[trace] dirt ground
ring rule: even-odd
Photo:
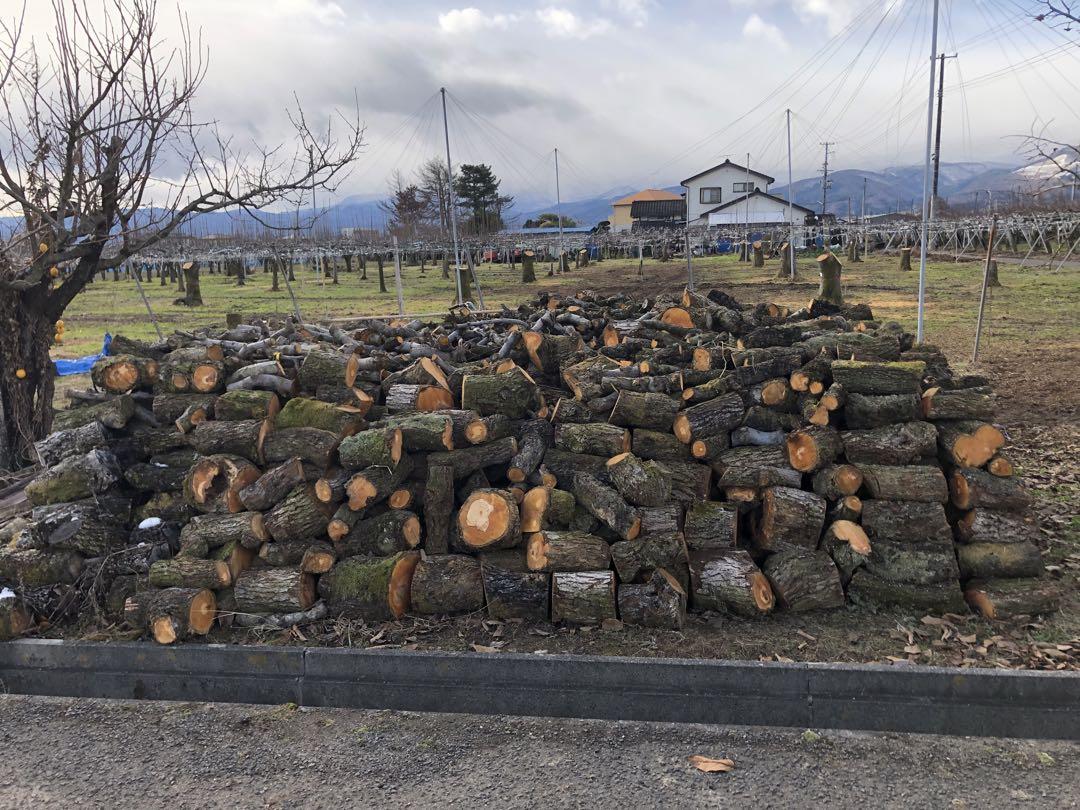
[[[97,808],[374,807],[679,807],[752,805],[763,808],[826,807],[947,808],[1016,806],[1077,807],[1080,751],[1076,743],[756,728],[301,708],[59,699],[4,696],[0,702],[0,807],[73,806]],[[692,755],[731,759],[735,767],[727,773],[700,773],[687,761]]]
[[[873,610],[850,606],[834,612],[790,615],[779,613],[757,622],[712,615],[692,616],[681,633],[618,626],[573,629],[523,623],[489,622],[481,614],[449,620],[410,619],[378,626],[338,620],[283,633],[228,633],[213,640],[468,650],[723,658],[810,661],[864,661],[942,665],[1075,669],[1080,666],[1080,481],[1075,460],[1080,443],[1080,399],[1074,381],[1080,362],[1080,327],[1076,314],[1080,298],[1080,268],[1070,266],[1056,271],[1042,262],[1021,268],[1001,263],[1002,288],[992,291],[978,364],[969,362],[982,273],[980,262],[955,262],[942,256],[929,267],[926,340],[942,347],[954,367],[988,375],[998,395],[1000,422],[1011,441],[1006,449],[1035,496],[1035,515],[1049,576],[1060,578],[1065,596],[1061,612],[1048,617],[991,623],[969,616],[924,617],[899,610]],[[774,281],[775,261],[760,272],[726,258],[695,261],[699,290],[721,286],[743,302],[773,301],[795,307],[805,305],[816,291],[816,272],[808,260],[800,257],[801,281]],[[684,261],[646,262],[644,279],[638,276],[638,263],[609,261],[562,277],[540,279],[539,286],[572,295],[584,289],[643,297],[681,290],[687,276]],[[895,319],[915,331],[916,274],[898,272],[896,257],[886,255],[844,268],[847,299],[870,302],[878,319]],[[484,278],[498,278],[497,299],[514,303],[537,290],[519,284],[507,268],[487,268]],[[99,637],[116,637],[112,630]]]

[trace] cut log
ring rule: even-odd
[[[663,569],[656,569],[647,583],[619,585],[617,594],[619,614],[625,624],[662,629],[681,630],[685,622],[687,595],[684,589],[672,575]]]
[[[174,360],[169,357],[160,366],[157,385],[163,393],[217,393],[223,390],[225,385],[225,375],[222,363],[214,360]]]
[[[260,477],[259,469],[248,460],[240,457],[225,455],[216,455],[202,458],[189,469],[184,482],[184,501],[203,513],[216,513],[239,512],[245,510],[238,495],[241,491]]]
[[[850,464],[837,464],[827,466],[815,473],[812,483],[813,491],[829,500],[837,500],[843,497],[856,494],[862,486],[863,480],[863,474],[858,468]]]
[[[404,483],[392,491],[385,504],[391,509],[398,510],[421,511],[423,502],[424,486],[422,482],[413,481]]]
[[[561,572],[552,574],[551,620],[556,623],[563,622],[572,624],[589,625],[601,624],[605,619],[616,619],[616,597],[615,574],[611,571],[581,571],[577,572]]]
[[[402,618],[411,608],[411,583],[415,569],[420,559],[420,552],[410,551],[387,557],[352,557],[340,561],[326,574],[319,578],[318,591],[333,614],[370,621],[383,621]]]
[[[253,568],[243,572],[234,584],[233,594],[239,612],[260,615],[306,611],[316,602],[315,577],[297,568]]]
[[[801,549],[786,549],[767,557],[762,570],[767,577],[778,602],[784,609],[796,612],[842,607],[845,600],[838,569],[826,552]]]
[[[515,499],[506,491],[495,489],[479,489],[468,496],[458,512],[457,523],[461,541],[466,549],[473,551],[492,550],[514,546],[521,542],[519,510]]]
[[[942,504],[909,501],[873,500],[862,502],[862,523],[872,543],[880,540],[897,543],[916,542],[930,540],[941,542],[950,541],[952,534]]]
[[[785,448],[773,446],[734,448],[722,454],[712,466],[718,477],[716,483],[719,488],[738,487],[759,488],[773,486],[781,486],[800,487],[802,478],[801,474],[790,466]]]
[[[212,514],[196,516],[182,528],[180,536],[180,545],[186,556],[193,557],[207,557],[208,550],[224,545],[230,541],[237,540],[244,548],[255,549],[271,537],[264,524],[263,515],[257,512],[242,512],[233,514]],[[199,587],[211,587],[206,584]]]
[[[471,444],[482,444],[509,436],[513,434],[514,422],[501,413],[484,417],[478,417],[467,425],[465,432],[466,439]]]
[[[686,445],[694,440],[706,438],[738,427],[743,420],[745,409],[742,397],[738,394],[733,393],[724,395],[691,407],[679,413],[675,418],[673,424],[673,431],[676,437]]]
[[[364,411],[358,407],[325,402],[310,398],[296,397],[288,401],[275,418],[275,426],[279,429],[302,427],[318,428],[335,434],[340,437],[353,435],[367,427],[363,417]]]
[[[188,588],[167,588],[153,593],[142,612],[153,637],[159,644],[170,644],[187,637],[207,634],[214,623],[217,608],[214,591]],[[132,617],[139,612],[133,606]]]
[[[559,373],[564,359],[581,350],[582,342],[580,335],[554,335],[531,331],[527,331],[522,334],[522,340],[532,363],[545,374],[553,375]]]
[[[922,458],[935,456],[937,446],[937,428],[930,423],[917,421],[884,426],[873,429],[845,431],[841,433],[846,459],[853,464],[864,463],[890,465],[903,465],[917,462]]]
[[[202,455],[224,454],[243,457],[257,464],[262,463],[262,447],[272,428],[272,423],[266,420],[215,421],[200,422],[189,435],[189,444]]]
[[[271,391],[249,390],[233,390],[218,396],[213,403],[212,412],[215,420],[224,421],[235,421],[275,419],[281,409],[279,397]],[[292,426],[278,423],[280,427]]]
[[[730,447],[759,446],[783,446],[786,442],[787,433],[783,430],[765,431],[745,426],[737,428],[731,432],[729,442]],[[707,453],[703,455],[694,457],[707,458],[711,454]],[[698,445],[695,441],[692,450]],[[709,458],[710,462],[716,458]],[[705,444],[703,441],[703,449]]]
[[[632,431],[632,442],[631,449],[634,454],[642,459],[663,461],[670,460],[687,460],[691,457],[690,448],[687,444],[679,441],[673,434],[639,428]]]
[[[715,549],[709,551],[697,552],[690,554],[691,589],[691,603],[696,611],[710,610],[733,613],[745,617],[759,617],[771,612],[775,604],[774,594],[769,581],[746,551],[734,549]]]
[[[300,367],[297,378],[300,384],[305,390],[314,392],[319,386],[334,386],[343,384],[351,388],[356,377],[354,371],[352,380],[347,379],[346,368],[349,358],[340,352],[315,349],[307,353]]]
[[[120,354],[102,357],[95,362],[91,369],[91,379],[95,387],[114,394],[126,394],[138,389],[148,389],[157,381],[159,365],[155,359]]]
[[[927,465],[895,466],[860,464],[858,466],[864,477],[864,488],[871,497],[877,499],[945,503],[948,499],[948,490],[943,473],[939,467]]]
[[[68,430],[84,426],[95,421],[106,427],[117,430],[124,428],[135,413],[135,401],[129,396],[123,395],[99,403],[55,412],[53,420],[53,430],[58,431]]]
[[[856,523],[860,520],[863,509],[863,505],[861,499],[856,496],[845,496],[834,503],[829,510],[826,518],[831,521],[842,520],[848,520]]]
[[[34,508],[20,529],[17,521],[13,521],[0,532],[0,548],[8,541],[18,546],[20,535],[24,538],[29,535],[36,547],[46,547],[53,550],[65,550],[76,551],[87,557],[98,557],[123,548],[127,543],[127,510],[111,511],[103,498],[100,502],[94,499],[70,503],[61,503]]]
[[[866,564],[871,552],[871,545],[866,533],[858,524],[847,520],[836,520],[827,527],[821,543],[821,549],[829,554],[840,573],[842,583],[847,584],[856,570]]]
[[[868,362],[855,360],[837,360],[832,363],[833,380],[841,385],[848,394],[918,394],[921,390],[921,385],[926,366],[923,361]]]
[[[152,411],[156,419],[163,424],[176,424],[185,413],[202,412],[207,419],[214,415],[214,405],[218,397],[211,394],[168,394],[160,393],[155,395],[152,404]]]
[[[996,509],[984,508],[977,508],[962,514],[955,522],[955,533],[957,540],[963,543],[986,543],[1001,544],[1034,542],[1037,535],[1036,528],[1031,518]]]
[[[510,460],[506,478],[515,483],[524,481],[536,471],[548,449],[554,444],[554,428],[545,420],[537,419],[524,422],[520,428],[517,452]]]
[[[770,487],[764,490],[761,516],[754,530],[755,545],[760,549],[767,550],[779,549],[785,545],[800,546],[809,549],[817,548],[825,520],[826,500],[816,494],[788,487]]]
[[[576,502],[572,493],[544,486],[539,486],[531,489],[526,493],[520,506],[521,530],[523,534],[529,534],[555,527],[567,527],[572,520]]]
[[[484,589],[480,563],[475,558],[457,554],[441,555],[422,555],[414,571],[411,586],[411,613],[422,615],[472,613],[484,609]]]
[[[401,462],[392,470],[384,466],[369,467],[353,475],[345,486],[348,507],[355,511],[371,507],[383,501],[400,486],[411,472],[413,467],[412,456],[403,456]]]
[[[868,570],[861,570],[856,572],[848,585],[847,592],[852,601],[861,605],[898,606],[920,612],[945,613],[963,613],[965,609],[963,595],[956,580],[922,585],[892,582],[876,576]]]
[[[827,465],[831,464],[842,451],[842,443],[839,432],[829,427],[810,425],[788,435],[786,442],[789,463],[795,469],[801,472],[810,473],[820,470]]]
[[[655,393],[642,393],[630,391],[620,391],[609,418],[611,424],[627,427],[666,432],[670,432],[679,407],[679,401],[663,394]]]
[[[607,464],[609,480],[628,503],[638,506],[660,506],[671,498],[671,473],[666,467],[655,461],[642,461],[629,452],[621,452],[608,460]]]
[[[640,533],[640,518],[635,509],[628,504],[617,491],[605,485],[597,478],[587,473],[579,473],[574,477],[573,490],[577,502],[596,518],[606,525],[624,540],[633,540]]]
[[[935,387],[923,392],[921,403],[924,418],[931,420],[990,420],[994,417],[996,406],[994,394],[988,386],[952,390],[945,390]]]
[[[588,423],[586,424],[560,424],[555,427],[554,441],[555,447],[561,450],[574,453],[602,456],[613,456],[628,451],[631,443],[631,434],[629,430],[614,425],[601,423]]]
[[[870,429],[901,422],[910,422],[917,421],[922,417],[919,397],[915,394],[865,395],[851,393],[847,396],[844,413],[848,428],[855,429]]]
[[[232,582],[231,575],[228,567],[224,562],[186,557],[178,557],[173,559],[160,560],[152,564],[149,571],[149,581],[152,586],[159,588],[189,588],[214,590],[229,587]]]
[[[1038,548],[1033,543],[1027,542],[995,543],[981,542],[959,545],[956,549],[961,579],[1027,578],[1041,576],[1043,569],[1042,558]]]
[[[1023,511],[1030,507],[1031,498],[1016,479],[994,476],[982,470],[970,469],[955,469],[950,474],[948,486],[952,503],[958,508],[964,510],[980,508],[1010,511]]]
[[[480,557],[485,599],[489,618],[498,620],[511,619],[524,619],[546,622],[549,618],[550,602],[550,574],[530,571],[527,566],[524,553],[517,549],[484,554]]]
[[[485,375],[467,375],[463,378],[461,386],[461,408],[476,411],[482,416],[501,413],[512,419],[526,419],[538,405],[536,384],[522,369],[516,368],[505,373]]]
[[[31,481],[23,490],[33,506],[73,501],[94,496],[104,492],[120,480],[121,476],[116,457],[110,451],[95,449],[83,455],[69,457]]]
[[[343,468],[350,470],[363,469],[374,466],[380,466],[392,469],[396,468],[402,457],[403,437],[402,430],[397,428],[366,430],[343,439],[338,447],[338,457]]]
[[[1001,431],[992,425],[975,421],[938,422],[938,445],[944,455],[952,464],[962,467],[980,467],[987,463],[1005,443],[1005,438]]]
[[[631,541],[620,541],[610,545],[610,557],[618,574],[620,582],[625,583],[639,581],[658,569],[663,569],[672,574],[685,578],[688,555],[686,544],[681,534],[677,532],[645,535]]]
[[[677,503],[672,503],[658,507],[643,507],[638,510],[641,517],[641,535],[674,532],[681,531],[682,507]]]
[[[447,466],[451,468],[455,479],[462,479],[483,468],[510,462],[518,452],[517,441],[511,436],[485,444],[467,447],[446,452],[431,453],[427,458],[428,466]]]
[[[585,571],[603,569],[609,567],[611,562],[611,549],[606,541],[593,535],[582,532],[566,532],[544,531],[532,534],[528,539],[526,560],[530,570],[547,572],[566,571]]]
[[[325,533],[329,521],[333,513],[333,507],[318,500],[312,485],[306,484],[296,487],[287,497],[271,509],[264,517],[265,529],[275,541],[306,540],[318,537]]]
[[[293,457],[276,467],[270,469],[253,482],[240,490],[238,497],[244,508],[251,511],[267,511],[285,498],[290,492],[305,481],[303,463],[300,457]]]
[[[1061,598],[1061,584],[1047,579],[1000,579],[968,582],[964,590],[963,597],[971,608],[987,619],[1005,619],[1023,615],[1030,616],[1054,612],[1059,609]]]
[[[69,551],[52,551],[33,548],[20,550],[9,546],[0,548],[0,582],[13,585],[18,588],[34,588],[59,584],[64,585],[74,583],[83,569],[83,559],[79,554]]]
[[[401,445],[403,449],[412,452],[432,452],[453,450],[455,446],[454,432],[456,420],[443,411],[433,413],[417,413],[391,416],[386,422],[389,428],[401,431]],[[463,430],[468,430],[467,425],[475,421],[470,419]],[[466,414],[468,412],[456,412]]]
[[[335,547],[338,557],[365,556],[389,556],[401,551],[407,551],[419,547],[421,540],[421,525],[417,515],[404,510],[391,510],[372,518],[360,521],[353,525],[346,536],[336,543]]]
[[[450,523],[454,505],[454,479],[452,469],[446,466],[429,465],[424,491],[423,510],[425,525],[425,549],[430,554],[445,554],[449,548],[449,537]]]
[[[82,456],[93,450],[107,450],[111,442],[111,438],[103,425],[97,421],[91,421],[85,425],[67,430],[59,430],[36,442],[35,447],[41,466],[48,468],[53,467],[69,457]]]
[[[319,470],[326,470],[336,462],[339,439],[336,434],[315,428],[289,428],[272,431],[264,440],[262,450],[266,464],[279,464],[297,456]]]
[[[722,502],[698,501],[690,504],[685,512],[684,531],[686,543],[690,550],[695,551],[729,548],[734,548],[738,539],[739,513],[736,504]]]
[[[888,581],[925,585],[940,582],[955,582],[960,578],[955,555],[951,542],[938,540],[923,540],[895,542],[873,539],[872,550],[866,562],[866,569],[878,577]]]
[[[1015,468],[1011,460],[1007,457],[999,453],[992,458],[985,466],[985,469],[993,475],[1000,477],[1010,477],[1015,474]]]
[[[453,407],[453,397],[451,393],[441,386],[400,384],[390,386],[386,393],[385,402],[388,413],[397,413],[418,411],[423,412],[437,411]]]

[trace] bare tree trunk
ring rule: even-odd
[[[201,294],[199,270],[199,261],[185,263],[182,268],[184,281],[186,286],[186,296],[182,299],[176,301],[182,305],[191,307],[200,306],[204,304]]]
[[[279,279],[280,262],[276,257],[270,259],[269,262],[271,266],[272,278],[271,292],[280,292]]]
[[[379,252],[376,256],[378,271],[380,293],[384,293],[388,292],[385,282],[384,265],[383,255]]]

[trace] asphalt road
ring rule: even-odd
[[[211,807],[618,807],[622,808],[719,806],[792,807],[1074,807],[1080,804],[1080,744],[821,731],[820,738],[802,730],[542,719],[280,707],[82,700],[4,696],[0,698],[0,807],[206,808]],[[734,759],[734,771],[714,774],[698,773],[687,761],[694,754]]]

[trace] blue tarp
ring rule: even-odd
[[[106,333],[104,337],[103,345],[101,353],[95,355],[72,359],[58,359],[54,361],[57,371],[58,376],[65,376],[77,374],[89,373],[95,361],[107,355],[111,344],[111,334]]]

